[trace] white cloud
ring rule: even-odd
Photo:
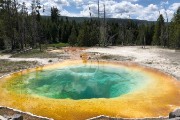
[[[174,3],[170,5],[169,4],[168,0],[166,0],[163,2],[159,2],[159,5],[151,4],[144,6],[138,3],[139,0],[100,0],[100,11],[103,11],[103,6],[105,3],[106,7],[106,12],[108,17],[117,18],[127,18],[130,16],[135,19],[139,19],[152,20],[152,21],[157,20],[157,19],[159,15],[159,11],[165,17],[166,14],[165,13],[167,12],[169,20],[172,18],[174,13],[180,5],[180,3]],[[97,8],[98,10],[97,4],[97,0],[40,0],[40,1],[45,7],[45,13],[41,13],[44,15],[49,15],[50,13],[50,8],[53,7],[53,6],[58,8],[59,9],[61,13],[60,14],[64,16],[78,16],[76,17],[82,16],[89,17],[91,11],[92,16],[95,17],[97,16]],[[19,0],[19,2],[25,1],[28,8],[31,8],[31,2],[28,1],[30,0]],[[77,9],[77,11],[76,12],[72,11],[67,11],[65,8],[65,6],[69,6],[69,8]],[[89,10],[89,6],[90,8],[92,10]],[[166,7],[162,7],[162,6],[166,6]],[[104,14],[100,15],[103,16],[103,15]],[[161,7],[158,6],[160,5]]]
[[[180,7],[180,3],[174,3],[168,8],[171,10],[177,11],[175,10],[179,9],[177,8]]]
[[[139,10],[139,14],[137,18],[140,19],[148,20],[152,20],[153,21],[157,19],[159,15],[159,10],[157,6],[158,5],[151,4],[146,7],[143,7],[143,8]]]
[[[122,0],[125,1],[132,2],[136,2],[140,0]]]
[[[74,17],[81,17],[80,14],[72,13],[71,13],[66,10],[62,10],[61,13],[62,15]]]

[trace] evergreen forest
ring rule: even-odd
[[[148,21],[142,22],[137,20],[129,19],[124,20],[118,19],[112,19],[111,21],[101,18],[90,18],[82,20],[84,21],[71,20],[67,17],[62,16],[59,10],[55,7],[51,7],[51,16],[43,16],[40,14],[46,10],[43,5],[36,1],[32,1],[31,6],[31,11],[26,7],[26,3],[19,4],[16,0],[0,0],[0,50],[8,49],[12,51],[19,50],[24,50],[30,48],[34,49],[38,48],[42,49],[43,45],[52,44],[64,43],[70,46],[84,46],[88,47],[95,46],[103,46],[101,47],[121,45],[123,46],[140,45],[144,46],[147,45],[160,46],[168,48],[180,49],[180,7],[178,8],[170,22],[160,13],[158,20],[153,22]]]

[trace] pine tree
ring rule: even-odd
[[[56,24],[54,22],[52,25],[51,32],[52,37],[51,35],[52,38],[52,42],[54,43],[57,43],[58,41],[58,29]]]
[[[149,24],[147,30],[146,43],[147,45],[151,45],[153,40],[154,30],[154,26],[155,28],[154,24],[150,24],[150,26]]]
[[[5,45],[3,35],[4,37],[4,31],[3,27],[4,27],[3,21],[2,17],[3,19],[3,11],[4,13],[3,8],[3,0],[0,0],[0,7],[3,9],[0,9],[0,50],[1,50],[5,49]]]
[[[3,29],[3,23],[1,19],[1,14],[0,17],[0,50],[4,50],[5,48],[5,44],[3,36],[4,36]]]
[[[27,46],[28,33],[27,30],[28,26],[27,25],[27,21],[28,13],[27,8],[25,2],[23,2],[21,6],[21,9],[19,15],[18,24],[19,30],[19,34],[20,38],[19,36],[20,41],[19,39],[20,43],[20,49],[23,50],[25,46],[26,48]]]
[[[73,26],[72,30],[71,31],[71,35],[69,36],[68,43],[72,46],[74,46],[77,42],[77,35],[75,27]]]
[[[124,44],[126,37],[126,32],[125,25],[124,24],[120,24],[120,27],[118,32],[117,43],[119,45],[124,45]]]
[[[136,43],[138,45],[144,45],[145,43],[144,44],[144,39],[146,36],[146,28],[144,24],[142,24],[139,28],[138,33],[138,37]]]
[[[58,8],[54,7],[51,7],[51,21],[57,23],[59,19],[59,14],[60,16]]]
[[[95,28],[95,30],[92,30],[90,33],[90,39],[89,37],[90,44],[87,46],[94,46],[98,44],[99,43],[98,38],[98,34],[97,36],[98,32]]]
[[[84,42],[85,44],[85,28],[81,28],[79,32],[79,34],[77,40],[78,46],[85,46]]]
[[[3,11],[3,17],[4,31],[5,35],[4,33],[4,39],[6,42],[7,44],[8,42],[10,47],[11,45],[11,50],[15,50],[15,49],[19,48],[19,44],[20,40],[19,39],[18,22],[19,22],[18,20],[19,18],[18,13],[18,9],[17,9],[19,4],[18,4],[16,0],[13,1],[9,0],[4,0],[2,1],[1,2],[1,7],[2,7],[1,11]],[[3,6],[2,4],[3,2]]]
[[[164,45],[164,38],[163,40],[164,36],[164,31],[165,25],[164,27],[165,23],[164,25],[164,19],[162,13],[159,17],[155,26],[155,32],[153,38],[153,45],[160,45],[158,46],[163,45]]]
[[[64,21],[61,27],[61,38],[63,43],[68,43],[69,36],[71,35],[71,31],[72,27],[71,23],[69,22],[67,18],[66,19],[65,23]]]
[[[90,35],[89,30],[88,21],[84,21],[82,24],[82,26],[81,26],[77,40],[78,40],[78,46],[90,46],[90,41],[89,43],[90,39]]]
[[[180,7],[179,7],[176,13],[175,13],[170,25],[170,41],[168,43],[170,47],[176,48],[180,48]]]

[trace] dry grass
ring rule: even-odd
[[[5,74],[21,70],[23,69],[32,68],[39,65],[38,62],[33,61],[35,62],[23,61],[19,61],[17,62],[5,60],[0,60],[0,76],[4,75]]]
[[[98,59],[106,60],[119,61],[131,61],[135,58],[131,57],[127,57],[115,55],[101,55]]]
[[[13,58],[57,58],[61,57],[61,54],[54,53],[50,53],[46,51],[32,50],[24,53],[16,54],[15,54],[10,57]]]

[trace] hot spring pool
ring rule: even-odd
[[[136,90],[140,88],[145,87],[148,85],[148,76],[144,74],[139,71],[127,69],[128,68],[118,67],[114,67],[102,65],[88,64],[83,64],[79,65],[74,65],[66,67],[52,69],[50,70],[45,70],[33,72],[20,76],[15,77],[9,89],[11,89],[19,93],[33,94],[47,97],[57,99],[65,99],[67,98],[77,100],[83,99],[102,98],[113,98],[118,97],[122,95]]]
[[[180,105],[180,90],[179,88],[180,82],[176,80],[172,77],[156,70],[128,63],[91,62],[85,64],[80,61],[67,61],[65,62],[23,71],[19,72],[3,78],[0,81],[0,97],[4,99],[0,99],[0,105],[7,106],[26,111],[31,112],[35,114],[52,118],[59,120],[63,119],[74,120],[81,120],[101,115],[106,115],[116,117],[150,117],[167,116],[169,112]]]

